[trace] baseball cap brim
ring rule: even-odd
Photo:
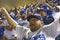
[[[27,20],[30,21],[30,19],[35,18],[42,21],[42,18],[39,16],[35,15],[31,15],[27,17]]]
[[[27,18],[28,21],[33,18],[37,18],[38,19],[37,17],[33,15],[29,15]]]

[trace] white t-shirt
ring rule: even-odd
[[[55,12],[57,13],[53,13],[52,15],[55,20],[58,20],[60,17],[60,12]]]
[[[2,24],[0,26],[10,26],[8,22],[6,21],[8,20],[4,20]]]
[[[16,13],[12,12],[9,14],[13,17],[16,15],[14,14]]]
[[[8,39],[15,39],[16,35],[17,37],[15,30],[9,31],[10,30],[5,30],[4,32],[4,36]]]
[[[19,19],[18,22],[18,24],[22,26],[29,27],[29,22],[26,20]]]
[[[40,32],[37,34],[44,34],[46,40],[55,40],[55,38],[60,32],[60,30],[58,30],[60,27],[59,21],[58,20],[54,22],[50,25],[51,24],[43,26],[42,30],[40,30]],[[37,32],[33,33],[35,32],[30,32],[29,35],[29,37],[33,37],[31,36]],[[38,30],[38,31],[39,31],[39,30]]]
[[[60,10],[60,6],[56,6],[59,8]]]
[[[39,32],[39,34],[44,34],[46,38],[46,40],[50,40],[51,37],[51,40],[55,40],[55,38],[60,33],[60,31],[57,30],[60,27],[59,22],[58,20],[52,23],[51,25],[49,24],[49,25],[45,25],[45,26],[43,26],[43,29]],[[31,31],[27,34],[27,31],[31,29],[25,28],[24,27],[20,26],[19,25],[16,27],[17,38],[18,38],[18,40],[22,40],[22,38],[26,36],[26,34],[27,34],[27,36],[32,37],[33,34],[35,34],[37,31],[36,32],[32,32]],[[45,26],[46,26],[46,27]],[[44,28],[45,27],[45,28]]]
[[[55,12],[57,13],[53,14],[53,16],[55,20],[55,21],[48,25],[44,25],[42,28],[42,30],[38,33],[40,34],[44,34],[46,38],[46,40],[55,40],[55,38],[59,33],[60,35],[60,28],[59,30],[60,26],[59,21],[60,16],[60,12]],[[37,32],[30,32],[29,35],[31,37],[33,37],[31,36]]]
[[[42,29],[41,31],[39,30],[36,31],[36,32],[31,32],[30,29],[27,28],[25,28],[18,25],[16,28],[16,34],[17,34],[17,38],[18,40],[22,40],[23,39],[23,37],[27,37],[28,36],[28,37],[32,37],[37,32],[40,31],[38,34],[44,34],[46,38],[46,40],[50,40],[51,37],[51,40],[54,40],[55,38],[54,38],[57,34],[56,28],[54,29],[54,27],[52,28],[52,25],[49,26],[47,27]],[[27,31],[29,31],[27,34]],[[56,25],[56,24],[55,24]],[[53,25],[54,26],[54,25]]]
[[[22,40],[23,38],[24,37],[25,37],[28,30],[30,30],[30,29],[23,26],[17,25],[16,28],[17,40]]]
[[[60,30],[57,29],[60,28],[59,20],[58,20],[59,19],[59,15],[58,15],[59,13],[57,13],[54,15],[55,18],[54,19],[56,20],[50,24],[49,25],[45,25],[42,27],[42,30],[39,32],[39,34],[44,34],[46,38],[46,40],[50,40],[51,39],[51,40],[55,40],[55,38],[60,33]],[[28,36],[28,37],[32,37],[32,35],[34,35],[37,31],[36,32],[31,32],[29,28],[26,28],[24,26],[19,26],[18,24],[16,28],[17,38],[18,38],[18,40],[22,40],[23,37]],[[56,14],[57,14],[57,15]],[[58,17],[57,17],[58,16]],[[39,31],[39,30],[38,30]]]

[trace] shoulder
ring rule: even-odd
[[[57,12],[53,14],[52,15],[55,20],[60,18],[60,12]]]
[[[19,29],[25,30],[29,30],[29,28],[23,26],[17,25],[16,27],[17,31]]]

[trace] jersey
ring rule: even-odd
[[[54,20],[53,16],[48,16],[47,14],[47,16],[43,18],[44,25],[47,25],[53,22]]]
[[[54,40],[56,36],[57,35],[58,35],[60,31],[56,30],[59,28],[59,24],[58,21],[56,21],[48,25],[42,26],[46,28],[42,28],[42,30],[38,33],[38,37],[35,39],[37,40],[41,39],[42,40],[50,40],[51,37],[51,40]],[[24,28],[25,27],[22,28],[21,26],[17,26],[16,31],[18,40],[22,40],[24,36],[25,37],[26,37],[26,33],[29,38],[27,39],[31,40],[34,39],[37,35],[36,34],[33,38],[32,36],[37,32],[33,33],[33,32],[27,34],[28,29]],[[58,26],[57,27],[57,25],[58,25]],[[42,39],[41,38],[42,36]]]
[[[18,24],[22,26],[29,27],[29,22],[26,20],[19,19],[18,22]]]
[[[52,24],[44,26],[42,26],[46,28],[41,28],[43,29],[39,32],[40,33],[35,36],[30,38],[32,39],[29,40],[55,40],[56,34],[57,36],[60,32],[60,29],[58,32],[58,29],[60,26],[58,22],[58,21],[53,22]],[[58,25],[58,26],[57,27],[57,25]]]
[[[10,12],[9,16],[10,15],[14,20],[15,15],[14,12]]]
[[[60,17],[60,12],[56,12],[52,14],[53,18],[56,20],[58,20]]]
[[[23,26],[18,25],[16,27],[17,38],[18,38],[18,40],[22,40],[24,37],[27,37],[27,39],[29,39],[29,40],[35,40],[34,38],[36,38],[36,40],[55,40],[55,37],[60,33],[60,30],[58,30],[60,26],[59,21],[58,20],[59,18],[55,17],[55,20],[51,24],[42,26],[42,28],[41,28],[42,30],[40,30],[38,29],[36,32],[32,32],[28,30],[31,30],[30,29]],[[36,34],[35,36],[33,36],[38,31],[38,34]],[[56,16],[56,13],[55,16]],[[58,16],[58,15],[57,15]],[[29,32],[28,31],[29,31]],[[28,36],[28,37],[27,36]],[[37,37],[37,38],[36,37]]]
[[[15,39],[16,35],[16,34],[15,30],[10,30],[12,31],[6,30],[4,32],[4,37],[6,37],[8,39]]]
[[[3,37],[4,36],[4,32],[5,30],[3,26],[9,26],[8,22],[6,21],[8,20],[4,20],[2,24],[0,24],[0,37]]]
[[[52,12],[47,5],[43,4],[41,4],[41,8],[43,8],[43,9],[47,14],[48,15],[52,15]]]
[[[25,38],[27,31],[30,29],[23,26],[17,25],[16,28],[17,40],[22,40],[23,38],[24,36]]]
[[[31,37],[30,40],[55,40],[55,38],[59,33],[60,35],[60,31],[59,27],[60,29],[59,19],[60,15],[59,17],[59,12],[55,14],[54,15],[54,19],[55,19],[52,23],[48,25],[44,25],[42,28],[42,29],[39,33],[32,37],[33,33],[29,33],[30,35],[29,36]],[[35,31],[34,35],[36,33]],[[38,35],[38,36],[37,37],[37,35]]]

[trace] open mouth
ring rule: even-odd
[[[35,24],[30,24],[30,26],[35,26]]]

